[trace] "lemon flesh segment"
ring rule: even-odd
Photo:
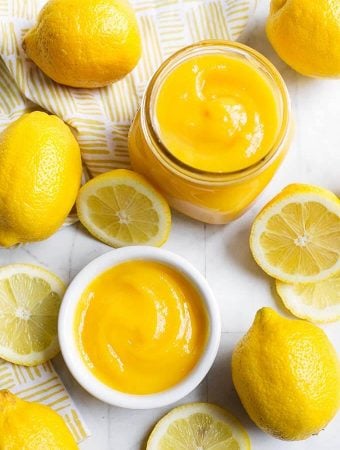
[[[31,366],[43,363],[55,356],[59,351],[59,346],[57,334],[57,323],[60,304],[65,291],[65,285],[57,276],[38,266],[26,264],[14,264],[0,268],[0,357],[15,364]]]
[[[316,283],[298,284],[289,284],[276,280],[276,289],[285,306],[297,317],[320,323],[332,322],[340,319],[340,272],[334,276],[322,281]]]
[[[192,403],[175,408],[158,422],[150,436],[147,445],[147,450],[250,450],[250,441],[246,431],[237,419],[225,410],[215,405],[207,403]]]
[[[80,220],[92,235],[110,246],[117,247],[138,244],[160,246],[167,240],[171,225],[171,216],[168,204],[158,192],[141,176],[129,170],[118,169],[99,176],[93,179],[81,188],[77,201],[77,209]]]
[[[284,190],[267,205],[263,209],[256,218],[251,231],[250,244],[254,258],[264,271],[275,278],[288,283],[303,283],[316,282],[327,278],[335,274],[340,268],[340,203],[336,196],[328,191],[316,187],[304,185],[291,185]]]

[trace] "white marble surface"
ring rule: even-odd
[[[223,332],[220,350],[215,364],[207,377],[197,389],[179,403],[198,400],[215,402],[229,409],[239,417],[249,432],[254,450],[340,450],[340,413],[324,431],[306,441],[292,443],[278,441],[264,434],[250,422],[236,395],[231,382],[230,359],[233,347],[250,325],[256,312],[261,306],[269,305],[283,313],[282,305],[274,298],[270,280],[254,263],[249,252],[248,239],[250,224],[262,205],[288,183],[301,182],[319,184],[340,194],[340,81],[318,81],[301,77],[286,66],[273,52],[264,34],[264,23],[268,10],[269,0],[260,0],[257,10],[243,40],[269,57],[281,72],[287,83],[291,95],[297,131],[293,145],[281,169],[254,207],[242,218],[226,226],[207,226],[175,214],[171,236],[165,247],[187,258],[206,276],[213,289],[220,304],[223,323]],[[108,406],[87,394],[73,379],[60,356],[55,359],[55,366],[72,395],[92,432],[92,437],[80,445],[81,450],[141,450],[151,427],[169,408],[146,411],[130,411]],[[27,262],[40,264],[58,273],[65,281],[69,281],[78,271],[94,258],[111,249],[92,238],[78,225],[62,230],[47,241],[10,250],[0,250],[0,263]],[[338,323],[325,326],[325,330],[340,353],[340,327]]]

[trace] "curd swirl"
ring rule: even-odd
[[[273,144],[279,129],[279,112],[274,92],[269,82],[248,62],[233,56],[221,54],[207,54],[190,58],[174,68],[161,85],[156,101],[156,128],[161,140],[167,148],[177,159],[190,166],[201,170],[213,172],[230,172],[240,170],[254,164],[266,155]]]
[[[76,338],[80,352],[85,363],[94,375],[105,384],[121,392],[132,394],[150,394],[162,391],[175,385],[189,374],[200,358],[205,346],[209,328],[207,316],[201,297],[194,287],[182,274],[170,267],[157,262],[140,260],[135,260],[122,263],[108,270],[94,279],[83,293],[78,306],[75,318],[75,326]]]

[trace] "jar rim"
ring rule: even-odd
[[[141,124],[144,135],[152,152],[168,169],[180,175],[184,178],[193,179],[200,182],[215,183],[226,183],[244,180],[261,172],[276,158],[285,142],[290,127],[291,105],[288,90],[284,81],[281,75],[273,64],[263,55],[254,49],[244,44],[225,40],[203,40],[195,43],[183,48],[176,52],[164,61],[153,75],[145,91],[141,105]],[[172,154],[163,143],[155,128],[152,117],[153,113],[152,101],[155,94],[155,90],[158,80],[171,65],[179,65],[181,61],[191,57],[192,53],[197,54],[202,48],[205,50],[224,50],[233,51],[247,58],[248,62],[254,61],[265,71],[265,75],[271,78],[278,90],[282,103],[282,119],[280,127],[274,142],[264,157],[255,163],[239,170],[226,172],[216,172],[201,170],[185,163]]]

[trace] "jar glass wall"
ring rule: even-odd
[[[233,220],[244,213],[271,180],[287,152],[292,137],[292,123],[289,96],[284,82],[277,70],[266,58],[254,50],[242,44],[223,41],[204,41],[181,50],[165,61],[152,78],[147,88],[139,111],[134,120],[129,133],[129,149],[132,166],[138,172],[142,174],[162,192],[173,208],[193,218],[207,223],[222,224]],[[223,54],[242,59],[249,63],[266,78],[275,96],[279,118],[279,125],[274,144],[262,159],[250,166],[234,172],[208,172],[190,166],[177,159],[162,142],[156,129],[155,122],[156,97],[165,78],[179,65],[190,58],[205,54]]]

